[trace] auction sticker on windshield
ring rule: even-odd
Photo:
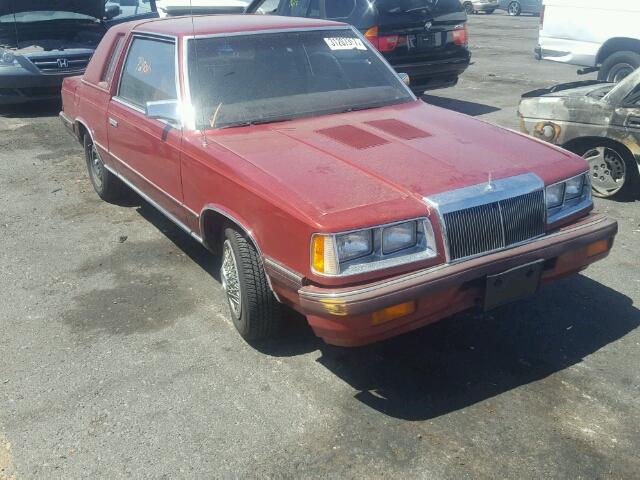
[[[331,50],[351,50],[349,49],[367,50],[367,48],[361,40],[357,38],[345,37],[333,37],[331,38],[324,38],[324,40]]]

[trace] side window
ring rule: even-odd
[[[150,0],[108,0],[106,3],[107,5],[112,4],[117,4],[120,8],[120,14],[114,18],[118,19],[122,19],[128,17],[132,17],[138,15],[149,13],[152,11],[151,3]]]
[[[299,17],[307,17],[310,9],[310,5],[315,3],[317,6],[318,0],[283,0],[280,5],[278,11],[279,15]]]
[[[343,19],[351,17],[353,13],[356,8],[356,0],[325,0],[325,5],[326,15],[327,19]]]
[[[279,0],[265,0],[258,8],[255,12],[257,14],[276,14],[277,12],[278,6],[280,2]]]
[[[119,35],[116,39],[113,46],[108,63],[106,67],[103,71],[100,81],[102,82],[109,83],[113,77],[117,61],[120,56],[124,42],[124,35]]]
[[[143,38],[134,38],[125,62],[121,78],[118,97],[143,109],[148,101],[172,100],[177,98],[175,60],[175,43]]]

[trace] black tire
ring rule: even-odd
[[[616,83],[624,78],[636,69],[640,67],[640,54],[632,51],[619,51],[610,55],[604,60],[598,73],[598,80]]]
[[[272,292],[264,271],[262,261],[253,243],[236,230],[230,227],[225,229],[222,249],[221,278],[226,294],[233,323],[240,334],[247,341],[258,341],[275,337],[281,324],[281,306]],[[237,280],[233,279],[226,261],[230,261],[226,253],[229,247],[237,273]],[[232,293],[234,280],[238,282],[239,310],[237,306]]]
[[[512,1],[514,2],[510,2],[507,8],[507,11],[509,15],[514,16],[518,16],[522,13],[522,9],[520,3],[516,1]]]
[[[633,155],[624,147],[614,142],[603,139],[602,140],[586,142],[573,149],[574,153],[584,157],[589,163],[593,195],[602,198],[629,199],[637,196],[640,191],[640,176],[637,163]],[[598,185],[598,176],[604,168],[606,175],[613,174],[618,185],[608,189]]]
[[[113,202],[125,198],[130,192],[126,185],[119,179],[104,167],[104,165],[90,136],[86,133],[83,141],[84,145],[85,157],[89,177],[94,189],[100,198],[108,202]]]
[[[472,3],[470,2],[465,2],[464,5],[465,10],[467,14],[467,15],[471,15],[475,13],[475,11]]]

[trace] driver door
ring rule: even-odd
[[[163,120],[147,117],[145,113],[147,102],[164,101],[177,101],[178,95],[176,43],[173,39],[152,38],[140,35],[133,35],[121,73],[117,94],[109,101],[107,125],[109,152],[116,163],[119,173],[168,212],[179,219],[185,218],[181,178],[181,155],[182,127]]]

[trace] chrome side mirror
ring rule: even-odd
[[[166,121],[172,124],[180,125],[182,121],[182,118],[178,101],[176,100],[164,100],[160,101],[151,101],[146,103],[145,110],[145,115],[149,118],[157,119]]]
[[[398,75],[401,80],[405,85],[410,86],[410,78],[408,74],[403,72],[399,72]]]

